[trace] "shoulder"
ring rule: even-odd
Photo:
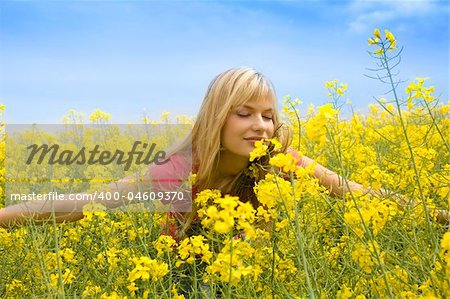
[[[181,212],[191,211],[192,207],[192,191],[191,187],[188,183],[192,169],[191,165],[192,163],[190,157],[177,153],[170,156],[162,163],[158,165],[151,165],[148,169],[147,179],[150,183],[151,191],[158,192],[177,192],[177,194],[183,193],[182,200],[178,200],[178,196],[166,197],[167,193],[164,197],[159,199],[161,203],[165,205],[170,204],[169,209],[170,211]]]
[[[188,158],[181,154],[176,153],[167,158],[163,163],[159,164],[151,164],[148,170],[151,177],[156,178],[166,177],[167,179],[172,178],[176,178],[187,177],[191,171],[192,166],[192,162]]]

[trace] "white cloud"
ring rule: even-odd
[[[358,33],[365,32],[380,24],[402,19],[406,18],[425,17],[429,17],[434,14],[439,13],[448,13],[448,9],[442,9],[449,5],[447,1],[417,0],[403,0],[389,1],[385,0],[371,1],[355,0],[347,6],[347,12],[355,17],[347,24],[347,29],[349,32]]]
[[[374,25],[386,22],[396,17],[395,13],[391,11],[386,11],[379,10],[371,12],[362,14],[357,17],[347,25],[350,32],[361,33],[370,31],[374,26]]]

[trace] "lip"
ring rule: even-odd
[[[258,141],[264,139],[264,137],[253,136],[251,137],[244,138],[244,140],[251,141]]]

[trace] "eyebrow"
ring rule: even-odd
[[[253,110],[255,110],[255,108],[251,106],[247,105],[242,105],[241,107]],[[274,110],[273,108],[270,108],[263,110],[263,112],[273,112]]]

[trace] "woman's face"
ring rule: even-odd
[[[225,150],[231,153],[241,157],[249,158],[249,154],[254,148],[255,141],[265,138],[272,138],[274,133],[274,126],[273,119],[275,111],[273,100],[258,99],[247,102],[243,105],[236,108],[230,112],[222,129],[221,136],[221,143]]]

